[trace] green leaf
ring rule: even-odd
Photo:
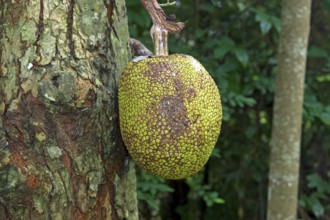
[[[139,201],[145,201],[151,209],[158,211],[159,211],[160,207],[158,203],[156,202],[155,197],[144,193],[142,193],[138,191],[137,193],[137,197]]]
[[[216,59],[220,59],[222,58],[229,52],[234,48],[235,44],[233,40],[226,36],[227,37],[223,37],[217,42],[218,46],[214,51],[214,58]]]
[[[139,188],[140,188],[144,191],[149,191],[153,193],[151,194],[156,194],[158,192],[173,192],[173,189],[167,185],[162,183],[145,182],[140,181],[139,184]]]
[[[270,30],[272,26],[272,25],[269,21],[265,21],[260,23],[260,28],[263,35],[264,33],[264,35],[268,33]]]
[[[196,39],[200,39],[205,37],[205,33],[202,29],[198,28],[197,30],[196,28],[195,35]]]
[[[245,4],[241,2],[239,2],[238,1],[237,6],[240,12],[244,11],[247,7],[248,5]]]
[[[324,58],[328,57],[328,55],[327,51],[322,48],[319,48],[321,47],[311,45],[309,48],[308,53],[308,57],[313,58]]]
[[[313,213],[314,213],[316,217],[321,217],[324,213],[324,208],[320,201],[318,200],[320,199],[315,198],[314,200],[313,198],[312,207]]]
[[[236,50],[235,48],[235,53],[236,57],[241,64],[245,67],[246,67],[249,61],[249,56],[246,50],[242,48],[237,48]]]
[[[271,21],[277,32],[280,32],[281,28],[281,20],[278,18],[274,16],[272,18],[271,16]]]
[[[330,112],[324,112],[322,113],[318,116],[323,123],[327,125],[330,125]]]
[[[320,177],[316,174],[312,174],[307,176],[308,186],[310,188],[316,188],[319,184],[321,181]]]
[[[330,82],[330,74],[326,74],[326,75],[319,76],[315,79],[317,79],[317,81],[322,82]]]
[[[217,197],[219,198],[216,198],[214,199],[214,203],[220,204],[224,204],[225,202],[225,200],[221,198]]]
[[[252,106],[256,104],[256,102],[253,98],[245,97],[244,96],[244,100],[243,98],[245,104],[249,106]]]
[[[199,6],[200,10],[210,13],[214,13],[214,12],[216,9],[212,4],[208,3],[202,3],[204,4],[199,4]]]
[[[267,34],[270,30],[272,28],[272,24],[269,16],[262,10],[258,9],[259,10],[255,10],[256,14],[255,19],[258,23],[259,21],[261,31],[263,35]]]
[[[220,151],[218,148],[214,148],[212,152],[211,156],[218,158],[221,158]]]
[[[233,71],[239,68],[239,63],[235,60],[237,59],[231,59],[228,61],[222,65],[221,64],[218,70],[221,73],[226,73],[232,71]]]

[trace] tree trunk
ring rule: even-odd
[[[18,1],[1,0],[0,21],[0,185],[0,219],[138,219],[134,168],[121,141],[118,123],[116,96],[118,77],[129,59],[128,44],[128,32],[125,0],[88,1],[84,0],[40,0]]]
[[[305,72],[309,31],[310,11],[311,0],[282,0],[282,27],[279,46],[278,57],[278,64],[275,97],[271,145],[270,171],[269,178],[268,205],[267,220],[296,220],[297,204],[297,195],[299,179],[300,146],[302,119],[302,110]]]

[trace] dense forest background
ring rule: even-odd
[[[192,55],[204,65],[217,83],[222,97],[224,116],[222,131],[212,156],[205,169],[195,176],[182,181],[167,181],[138,169],[138,195],[141,219],[229,219],[260,220],[266,218],[267,195],[271,126],[276,69],[279,32],[281,28],[280,14],[281,10],[280,1],[240,0],[227,1],[209,0],[181,0],[180,5],[166,8],[168,14],[175,13],[180,21],[187,21],[186,27],[179,35],[171,36],[169,45],[170,53],[183,53]],[[330,0],[313,0],[312,5],[311,30],[309,45],[303,116],[303,125],[301,157],[299,203],[298,214],[300,219],[330,219],[330,59]],[[126,0],[128,11],[130,36],[141,41],[151,50],[152,46],[149,29],[152,23],[139,0]]]

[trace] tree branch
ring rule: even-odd
[[[152,20],[154,26],[161,29],[166,30],[171,33],[177,33],[181,31],[184,27],[186,23],[180,22],[173,22],[174,18],[175,20],[175,15],[169,15],[171,16],[166,15],[164,11],[156,0],[141,0],[141,2],[145,8],[148,12]]]

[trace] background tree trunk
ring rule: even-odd
[[[0,183],[0,219],[138,219],[134,168],[121,141],[116,106],[116,92],[118,77],[129,59],[127,18],[124,0],[89,1],[85,0],[43,0],[17,1],[1,0],[0,21]]]
[[[282,0],[282,29],[281,31],[278,55],[278,63],[273,121],[271,144],[270,172],[269,177],[268,206],[268,220],[295,220],[297,209],[297,195],[299,179],[300,147],[302,119],[302,111],[305,71],[307,52],[308,38],[309,34],[310,10],[311,0],[294,0],[290,1]]]

